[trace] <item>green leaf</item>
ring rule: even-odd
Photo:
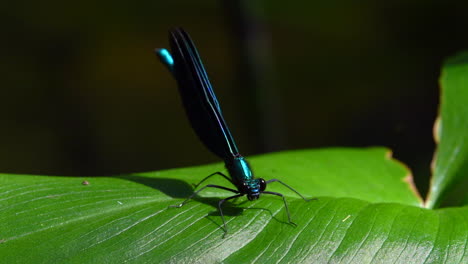
[[[363,149],[328,149],[285,152],[250,158],[257,175],[267,179],[280,178],[307,196],[319,198],[309,202],[304,201],[279,184],[270,184],[267,189],[284,193],[289,203],[293,220],[297,223],[297,228],[288,224],[281,198],[264,195],[258,201],[246,202],[244,198],[227,205],[224,209],[230,232],[223,238],[222,222],[216,208],[217,200],[230,194],[216,189],[208,191],[182,208],[170,208],[192,192],[190,184],[196,183],[211,172],[224,169],[221,164],[113,177],[87,177],[88,185],[83,185],[81,178],[22,175],[0,175],[0,225],[1,235],[0,254],[4,263],[120,263],[124,262],[177,263],[191,262],[208,263],[243,263],[256,261],[260,263],[282,262],[287,263],[316,263],[325,262],[364,263],[386,262],[409,263],[415,259],[429,262],[461,263],[467,260],[466,245],[468,234],[468,211],[466,207],[433,211],[419,207],[421,201],[411,186],[410,174],[404,166],[391,159],[387,150],[379,148]],[[215,177],[209,182],[228,186],[224,179]]]
[[[463,53],[450,59],[446,62],[442,72],[441,81],[441,106],[439,119],[435,127],[435,139],[439,142],[435,156],[434,163],[434,173],[430,188],[430,193],[427,200],[427,208],[434,208],[441,204],[448,205],[468,205],[468,194],[467,190],[468,182],[468,53]]]

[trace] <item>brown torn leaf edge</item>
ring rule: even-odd
[[[420,207],[424,207],[424,200],[418,190],[414,182],[413,174],[412,173],[410,168],[404,163],[394,158],[392,150],[388,149],[386,153],[385,152],[385,157],[387,160],[395,162],[404,167],[408,173],[402,179],[403,182],[405,182],[410,190],[416,197],[419,202]]]

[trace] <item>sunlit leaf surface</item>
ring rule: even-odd
[[[112,177],[93,177],[87,178],[22,175],[0,175],[0,226],[1,234],[0,255],[5,263],[139,263],[214,263],[218,262],[233,263],[257,262],[262,263],[319,263],[329,261],[335,263],[372,263],[386,261],[409,263],[416,258],[419,263],[428,262],[462,263],[467,260],[466,245],[468,234],[468,208],[441,209],[435,211],[421,208],[419,199],[408,182],[409,172],[399,163],[391,159],[386,149],[373,148],[364,150],[340,149],[307,150],[272,154],[250,158],[257,175],[267,179],[280,178],[308,197],[318,197],[315,201],[305,202],[280,185],[271,184],[268,188],[286,194],[296,227],[288,224],[282,201],[276,197],[262,196],[259,200],[251,202],[243,198],[226,205],[225,209],[230,233],[223,239],[222,223],[216,208],[217,200],[231,194],[214,189],[181,208],[168,208],[169,205],[177,204],[192,191],[191,185],[212,172],[223,169],[222,164]],[[220,177],[209,182],[229,186],[226,181]]]

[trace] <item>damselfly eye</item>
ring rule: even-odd
[[[260,191],[264,191],[266,189],[266,185],[267,185],[265,180],[263,178],[259,178],[260,190]]]

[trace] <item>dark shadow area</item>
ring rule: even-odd
[[[188,198],[195,190],[186,182],[180,180],[165,178],[152,178],[134,175],[129,174],[117,177],[118,178],[127,180],[142,184],[160,191],[167,195],[176,199],[181,199]],[[244,210],[262,210],[267,211],[274,220],[283,223],[290,224],[286,221],[283,221],[276,218],[269,209],[257,207],[247,208],[239,207],[249,202],[246,197],[240,197],[238,198],[224,203],[222,208],[224,216],[238,216],[242,214]],[[210,198],[201,197],[197,195],[190,201],[187,203],[198,202],[212,206],[215,210],[208,214],[207,218],[221,228],[222,221],[217,222],[217,220],[211,219],[210,216],[222,217],[218,209],[218,204],[220,200],[225,199],[216,197]],[[230,196],[228,191],[226,193],[226,198]],[[177,205],[177,200],[173,202]],[[176,210],[179,208],[174,208],[172,209]]]
[[[164,178],[153,178],[134,175],[128,174],[130,175],[122,175],[115,177],[118,178],[128,180],[137,183],[145,185],[154,189],[156,189],[171,197],[176,198],[186,198],[193,193],[193,188],[187,183],[181,180],[176,179]]]
[[[117,178],[128,180],[137,183],[145,185],[154,189],[158,190],[171,197],[177,199],[185,199],[192,195],[195,190],[191,185],[181,180],[176,179],[164,178],[155,178],[145,177],[137,175],[125,175],[117,176]],[[218,202],[224,198],[221,197],[207,198],[197,195],[187,203],[196,202],[200,202],[211,206],[218,211]],[[223,213],[227,216],[238,215],[242,212],[242,208],[236,208],[240,210],[234,210],[236,203],[239,199],[239,198],[232,201],[226,201],[223,205]],[[226,191],[226,198],[232,196],[230,192]],[[175,204],[182,202],[180,201],[174,201]],[[225,212],[224,208],[229,209]],[[241,204],[245,203],[247,201],[243,201]]]
[[[124,179],[148,186],[149,187],[156,189],[171,197],[178,199],[187,199],[195,190],[191,185],[181,180],[165,178],[153,178],[134,175],[124,175],[116,177],[117,178]],[[222,206],[224,216],[238,216],[245,210],[258,209],[266,210],[273,216],[270,210],[263,208],[251,207],[253,208],[243,208],[239,207],[251,202],[245,196],[226,201]],[[231,196],[230,192],[226,191],[226,197],[219,197],[208,198],[197,195],[190,202],[200,202],[214,207],[216,211],[209,214],[211,216],[220,216],[218,205],[219,201]],[[271,197],[279,199],[282,203],[282,199],[274,196]],[[271,195],[266,196],[270,197]],[[283,222],[278,220],[276,221]]]

